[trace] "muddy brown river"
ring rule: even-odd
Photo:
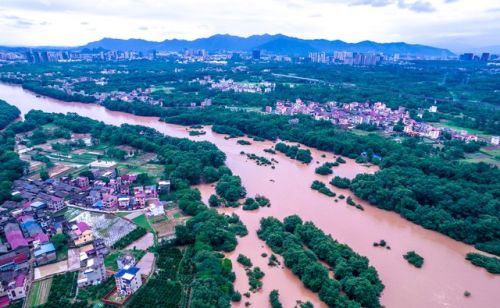
[[[135,116],[127,113],[108,111],[104,107],[92,104],[69,103],[37,96],[17,86],[0,84],[0,98],[18,107],[25,114],[32,109],[63,113],[72,112],[113,125],[119,125],[124,123],[148,126],[168,135],[212,142],[227,155],[227,164],[235,174],[240,176],[249,196],[260,194],[269,198],[273,206],[252,211],[244,211],[240,209],[224,209],[220,211],[237,213],[249,230],[249,235],[240,239],[236,250],[227,256],[233,260],[233,266],[237,276],[234,287],[243,294],[248,291],[248,282],[244,269],[236,261],[237,254],[241,253],[251,258],[254,265],[260,267],[265,273],[262,290],[241,301],[237,306],[243,307],[246,301],[251,302],[253,307],[268,307],[268,293],[274,289],[279,290],[283,307],[294,307],[297,301],[311,301],[315,307],[325,307],[316,295],[304,288],[301,282],[288,269],[279,267],[271,268],[261,253],[272,253],[256,235],[260,218],[274,216],[280,219],[292,214],[298,214],[304,221],[313,221],[316,225],[339,241],[347,244],[358,253],[369,258],[371,265],[375,266],[386,287],[382,295],[381,302],[385,307],[500,307],[500,278],[470,264],[464,257],[467,252],[476,251],[473,247],[456,241],[436,232],[425,229],[402,218],[398,214],[378,209],[354,197],[366,210],[362,211],[348,205],[342,199],[334,203],[334,198],[330,198],[310,189],[313,180],[329,181],[332,176],[322,176],[315,174],[316,162],[333,161],[333,154],[311,149],[314,160],[310,165],[304,165],[281,154],[272,155],[262,151],[272,146],[272,142],[254,142],[250,145],[238,145],[235,139],[226,140],[223,135],[215,134],[207,126],[206,135],[191,137],[185,127],[158,122],[158,118]],[[362,172],[376,172],[376,167],[366,167],[346,158],[347,163],[333,168],[334,174],[351,178]],[[263,166],[257,166],[255,162],[240,154],[241,150],[279,161],[274,169]],[[425,258],[424,267],[418,269],[408,264],[401,255],[413,249]],[[199,185],[205,202],[214,190],[212,185]],[[373,247],[372,243],[383,239],[387,242],[391,250]],[[354,195],[348,191],[332,188],[337,194]],[[468,299],[463,294],[466,290],[472,293]]]

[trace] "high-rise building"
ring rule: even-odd
[[[460,55],[459,59],[463,61],[472,61],[474,56],[473,53],[463,53],[465,54]]]
[[[483,53],[482,52],[481,58],[480,60],[485,62],[489,60],[490,57],[490,53],[485,53],[487,52]]]
[[[253,50],[252,53],[252,59],[256,60],[260,60],[261,56],[261,51],[259,50]]]

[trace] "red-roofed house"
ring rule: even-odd
[[[20,247],[25,247],[29,246],[28,241],[24,238],[23,234],[18,225],[19,224],[12,223],[8,223],[4,228],[5,235],[7,240],[10,245],[11,249],[14,250]]]
[[[71,236],[76,246],[80,246],[89,242],[93,241],[94,239],[93,233],[90,226],[86,223],[82,221],[76,224],[72,225],[71,230],[72,228],[71,235]]]

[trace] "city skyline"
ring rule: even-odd
[[[337,39],[352,43],[367,40],[379,42],[405,42],[415,44],[423,44],[446,48],[458,52],[500,45],[500,39],[497,34],[500,27],[500,5],[486,0],[471,1],[465,0],[340,0],[334,1],[314,0],[310,1],[286,0],[259,1],[249,6],[225,0],[215,0],[210,3],[196,0],[179,3],[170,1],[155,3],[148,0],[123,0],[118,7],[107,2],[81,3],[74,1],[46,0],[4,0],[0,6],[0,44],[14,46],[78,46],[107,37],[124,39],[135,38],[156,41],[175,38],[191,40],[216,34],[228,34],[246,37],[257,34],[281,34],[307,39]]]

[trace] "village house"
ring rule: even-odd
[[[57,257],[56,254],[56,250],[53,244],[51,243],[45,243],[40,245],[39,245],[34,249],[33,253],[35,260],[35,261],[38,266],[56,261]]]
[[[65,206],[64,199],[56,196],[51,196],[49,201],[48,202],[48,207],[51,211],[56,212],[64,208]]]
[[[79,222],[77,223],[72,225],[70,235],[72,239],[74,242],[75,246],[80,246],[90,242],[94,240],[94,236],[90,226],[87,223],[83,222]]]
[[[9,243],[11,250],[15,250],[22,247],[28,247],[29,245],[28,241],[24,238],[23,234],[19,227],[17,223],[8,223],[4,228],[4,232],[8,243]]]
[[[80,254],[80,260],[82,269],[79,273],[77,281],[78,287],[86,287],[92,285],[97,285],[103,282],[107,277],[105,268],[104,264],[104,260],[102,256],[98,255],[94,257],[89,257],[85,251]]]
[[[130,295],[136,292],[142,285],[142,281],[140,275],[140,269],[132,266],[127,265],[115,274],[115,280],[118,293],[125,296]]]
[[[26,297],[26,294],[28,286],[28,278],[25,271],[6,271],[4,272],[0,272],[0,292],[1,296],[2,296],[1,302],[7,302],[9,303]],[[2,297],[4,296],[8,296],[8,301]]]
[[[118,257],[117,262],[118,267],[119,269],[123,269],[127,266],[131,267],[135,266],[137,262],[136,261],[135,257],[131,254],[130,253],[126,253]]]
[[[159,216],[164,215],[165,211],[164,212],[164,207],[160,200],[156,198],[148,200],[148,208],[147,215],[150,216]]]

